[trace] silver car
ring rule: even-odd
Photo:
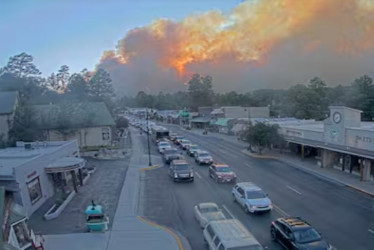
[[[211,155],[206,151],[200,150],[199,150],[195,152],[195,162],[200,165],[205,164],[209,165],[213,163],[213,159]]]
[[[201,228],[204,228],[210,221],[217,220],[222,220],[226,219],[225,215],[223,213],[216,203],[201,203],[195,206],[194,207],[194,214],[196,219],[199,223]]]
[[[254,184],[250,182],[241,182],[243,183],[238,183],[233,187],[232,192],[233,197],[234,201],[239,203],[244,209],[246,213],[264,212],[269,211],[273,208],[272,203],[267,194],[260,188]]]

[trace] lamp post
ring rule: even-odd
[[[149,121],[148,113],[148,109],[146,109],[146,116],[147,132],[147,140],[148,150],[149,166],[152,166],[151,160],[150,147],[149,134],[149,130],[148,119]]]
[[[250,141],[248,137],[249,132],[250,128],[250,123],[251,125],[250,120],[250,109],[251,108],[247,107],[248,115],[248,132],[247,136],[248,144],[248,150],[251,151],[252,151]]]

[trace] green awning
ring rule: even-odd
[[[179,113],[180,118],[181,117],[189,117],[189,112],[185,110],[181,111]]]
[[[229,119],[227,118],[220,118],[216,121],[215,125],[220,126],[227,126],[228,124]]]

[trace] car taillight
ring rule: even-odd
[[[272,225],[275,225],[274,221],[273,220]]]

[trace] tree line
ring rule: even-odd
[[[328,107],[334,105],[341,105],[357,109],[362,110],[362,119],[366,121],[371,121],[374,117],[374,90],[373,79],[367,75],[362,76],[356,79],[350,84],[345,86],[341,85],[333,87],[329,87],[323,79],[316,77],[310,80],[308,84],[297,84],[287,89],[262,89],[244,93],[238,93],[234,91],[223,93],[215,93],[213,90],[213,77],[196,74],[189,80],[187,91],[181,91],[174,93],[168,93],[148,94],[143,91],[138,92],[135,97],[124,96],[119,99],[119,105],[122,107],[145,107],[163,110],[188,108],[193,111],[196,111],[198,107],[209,106],[214,106],[218,107],[223,106],[269,106],[271,116],[278,117],[294,117],[302,119],[310,119],[323,120],[329,113]]]
[[[34,63],[31,55],[24,53],[10,57],[6,65],[0,68],[0,91],[18,91],[19,95],[19,104],[16,110],[12,128],[9,132],[9,141],[5,142],[2,138],[4,137],[0,130],[0,147],[4,147],[8,144],[12,144],[18,140],[31,141],[43,139],[43,131],[38,127],[37,116],[31,105],[42,104],[60,104],[61,109],[58,116],[59,131],[64,133],[69,130],[73,129],[73,122],[69,117],[70,107],[76,103],[91,101],[104,101],[111,112],[115,105],[112,99],[115,96],[109,73],[99,68],[94,73],[84,69],[80,72],[71,74],[68,65],[62,65],[57,73],[53,73],[48,77],[42,77],[41,72]]]

